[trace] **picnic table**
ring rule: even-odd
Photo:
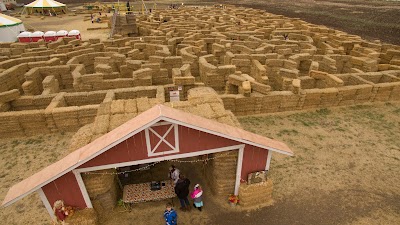
[[[161,200],[171,198],[171,201],[176,195],[174,189],[174,184],[172,180],[169,180],[165,181],[161,181],[161,184],[165,183],[164,187],[162,184],[160,190],[150,190],[151,182],[142,183],[125,185],[123,189],[123,202],[128,203],[135,203]]]

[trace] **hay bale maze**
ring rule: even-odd
[[[0,137],[29,136],[33,134],[70,131],[77,132],[71,141],[70,152],[87,144],[155,105],[162,104],[226,124],[241,127],[235,116],[239,116],[297,110],[322,108],[371,102],[400,101],[400,46],[364,40],[357,36],[300,20],[288,18],[256,9],[231,6],[221,7],[182,7],[177,10],[160,9],[150,14],[119,16],[115,37],[104,41],[98,39],[78,40],[71,38],[62,38],[55,42],[1,44],[0,59]],[[235,176],[236,153],[219,157],[207,166],[211,176],[207,178],[216,194],[232,194]],[[85,175],[84,179],[96,210],[100,214],[114,207],[118,194],[114,178]],[[241,184],[240,191],[243,206],[262,205],[271,199],[272,181],[257,186]],[[82,220],[71,218],[70,224],[95,224],[95,219],[83,219],[95,214],[92,210],[80,211]],[[179,101],[171,101],[172,91],[179,91]]]

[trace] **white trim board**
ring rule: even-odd
[[[167,154],[178,153],[179,151],[179,140],[178,125],[169,123],[170,126],[166,132],[165,132],[162,137],[158,132],[151,128],[155,126],[150,127],[145,129],[145,136],[147,148],[147,152],[149,157],[162,155]],[[150,138],[150,132],[160,139],[159,140],[157,144],[152,149]],[[172,149],[169,150],[160,152],[156,152],[161,143],[165,143],[167,145]],[[174,142],[175,140],[175,146],[174,146],[166,140],[166,138],[171,132],[173,128]]]
[[[244,151],[245,145],[244,145],[240,148],[239,149],[237,165],[236,177],[235,184],[234,195],[239,195],[239,191],[241,178],[242,167]]]
[[[52,207],[49,202],[47,198],[44,193],[42,188],[38,189],[37,191],[45,207],[49,214],[52,219],[55,219],[55,217]]]
[[[270,167],[271,160],[272,156],[272,151],[268,151],[268,154],[266,164],[265,170],[267,170],[268,171]]]
[[[74,170],[73,172],[77,181],[81,192],[84,199],[85,203],[88,209],[89,208],[93,208],[91,201],[86,188],[82,178],[81,173],[77,172]]]

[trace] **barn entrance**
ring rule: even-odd
[[[238,146],[214,150],[206,150],[213,153],[181,158],[177,154],[175,159],[156,158],[164,161],[159,161],[155,159],[151,162],[133,165],[120,164],[122,166],[99,170],[93,170],[86,168],[80,171],[88,195],[93,206],[100,216],[108,215],[106,214],[116,208],[118,202],[133,203],[134,208],[148,202],[157,201],[162,205],[171,201],[177,206],[180,204],[174,192],[174,186],[168,177],[168,173],[170,165],[175,165],[191,182],[190,191],[197,182],[204,186],[214,194],[229,194],[234,192],[236,180],[238,151]],[[151,181],[160,182],[162,190],[158,191],[151,191]]]

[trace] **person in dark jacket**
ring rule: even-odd
[[[176,212],[172,207],[172,205],[171,203],[167,203],[166,205],[166,209],[164,213],[164,218],[166,222],[166,225],[177,225],[177,218],[178,216]]]
[[[179,179],[177,182],[175,186],[175,192],[177,195],[179,199],[181,206],[181,208],[180,209],[184,211],[185,209],[190,210],[191,208],[189,205],[188,194],[189,196],[189,190],[190,180],[186,178],[185,177],[185,176],[181,174],[179,175]]]

